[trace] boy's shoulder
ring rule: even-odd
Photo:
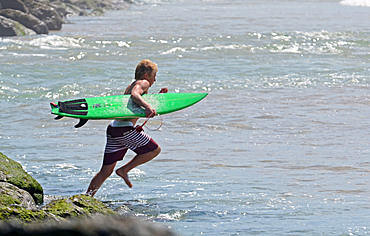
[[[144,79],[140,80],[137,80],[135,84],[136,85],[138,85],[142,87],[143,88],[149,88],[150,86],[150,84],[148,80]]]

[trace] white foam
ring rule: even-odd
[[[340,4],[345,5],[353,6],[357,6],[370,7],[370,0],[344,0],[340,2]]]
[[[60,164],[56,164],[55,167],[59,169],[78,169],[74,164],[68,163],[62,163]]]
[[[123,47],[130,48],[130,43],[129,45],[130,41],[129,43],[122,41],[118,41],[117,44],[119,47]]]
[[[40,48],[43,49],[64,50],[66,50],[72,48],[81,48],[83,47],[84,39],[80,38],[77,39],[68,37],[63,37],[56,35],[48,35],[48,36],[37,38],[30,41],[29,43],[31,46],[35,46]]]
[[[172,54],[178,52],[185,52],[186,50],[186,49],[179,47],[175,47],[173,48],[172,48],[168,50],[161,53],[163,55]]]
[[[168,213],[159,214],[157,218],[162,220],[177,221],[182,219],[189,211],[187,210],[183,211],[176,211]]]
[[[129,175],[138,176],[145,175],[146,173],[146,172],[136,168],[132,169],[129,173]]]
[[[34,54],[29,54],[19,53],[15,53],[12,52],[8,54],[11,55],[12,55],[16,57],[47,57],[47,55],[45,54],[36,54],[38,53]]]
[[[6,86],[0,86],[0,92],[3,93],[3,91],[8,91],[13,93],[17,93],[21,91],[15,88],[13,88]]]
[[[240,47],[237,45],[220,45],[218,46],[210,46],[201,48],[200,51],[216,50],[220,50],[235,49]]]

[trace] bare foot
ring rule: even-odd
[[[131,188],[133,187],[133,186],[130,181],[128,177],[128,173],[122,169],[120,168],[116,170],[116,174],[123,178],[126,184]]]

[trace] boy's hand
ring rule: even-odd
[[[151,107],[146,107],[145,110],[145,114],[147,118],[151,118],[155,116],[156,114],[156,110]]]
[[[168,89],[166,88],[162,88],[159,93],[167,93],[168,91]]]

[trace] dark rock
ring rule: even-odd
[[[135,2],[132,0],[0,0],[0,9],[9,9],[18,10],[26,14],[34,15],[38,19],[46,24],[46,27],[40,24],[36,26],[33,19],[32,23],[26,23],[25,21],[19,22],[39,34],[47,34],[51,30],[60,30],[63,23],[66,23],[66,17],[70,15],[80,16],[93,15],[103,15],[106,10],[121,10],[129,8],[130,4]],[[28,35],[29,33],[22,26],[11,21],[5,21],[2,17],[0,24],[0,36],[9,36]],[[16,14],[11,17],[5,16],[18,23],[17,19],[24,18],[24,15],[18,16]]]
[[[37,204],[41,204],[43,201],[43,190],[41,186],[35,179],[25,172],[23,168],[19,163],[12,160],[0,152],[0,182],[7,182],[12,184],[30,193],[33,198]]]
[[[12,20],[8,18],[1,16],[0,17],[0,36],[3,37],[16,36],[35,35],[36,33],[32,30],[27,28],[18,22]]]
[[[22,0],[29,9],[29,12],[40,20],[46,23],[47,26],[49,30],[61,30],[63,21],[61,16],[53,6],[45,2],[40,2],[33,0]]]
[[[25,13],[28,13],[28,9],[24,3],[20,0],[0,0],[0,5],[1,5],[3,9],[12,9],[19,10]]]
[[[47,25],[43,22],[34,16],[33,15],[24,13],[18,10],[8,9],[3,9],[1,10],[0,11],[0,15],[11,19],[20,23],[28,28],[33,30],[38,34],[48,34],[49,32]]]
[[[10,19],[6,18],[2,16],[0,16],[0,35],[1,37],[18,36],[19,34],[17,33],[16,26],[16,22]]]
[[[9,183],[4,182],[0,182],[0,207],[12,206],[23,207],[29,209],[35,209],[36,207],[35,201],[34,201],[32,197],[28,192],[17,187]]]
[[[17,236],[19,235],[30,236],[40,235],[45,236],[60,236],[64,235],[83,236],[133,236],[131,235],[140,236],[174,236],[175,234],[167,228],[151,223],[132,218],[117,216],[103,216],[99,215],[91,218],[74,218],[66,222],[61,223],[53,222],[30,224],[26,225],[15,222],[5,222],[0,224],[0,236]]]

